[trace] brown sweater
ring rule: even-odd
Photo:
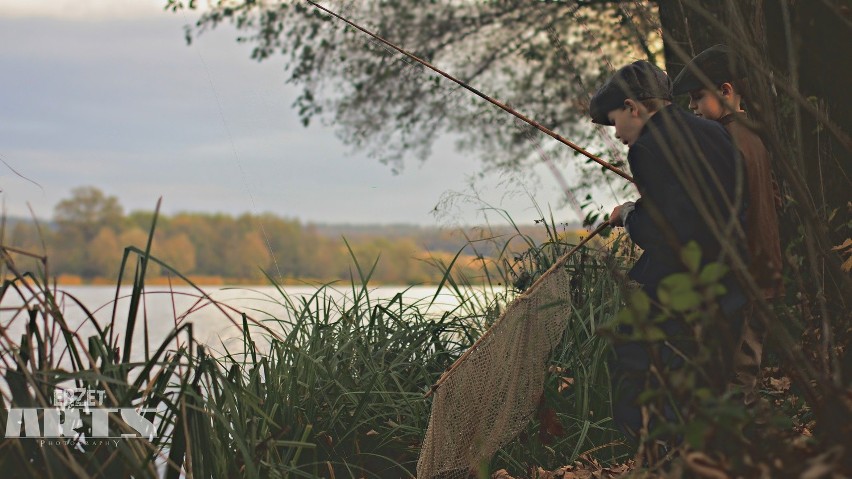
[[[757,284],[763,290],[766,300],[783,295],[783,285],[781,279],[781,255],[778,222],[776,210],[776,198],[780,198],[777,185],[773,179],[768,151],[758,136],[735,118],[738,114],[730,114],[718,120],[729,133],[742,154],[747,176],[749,200],[746,216],[746,232],[750,257],[749,270]]]

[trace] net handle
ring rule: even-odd
[[[586,237],[579,242],[576,246],[562,256],[550,267],[525,291],[515,300],[531,295],[540,285],[545,278],[564,265],[571,256],[589,241],[603,231],[606,227],[610,226],[609,221],[604,221]],[[424,398],[430,397],[447,378],[457,369],[460,364],[464,362],[471,353],[476,350],[483,340],[487,338],[493,330],[495,325],[499,323],[499,318],[480,338],[447,369],[430,389],[425,393]],[[500,319],[509,312],[510,307],[501,315]]]

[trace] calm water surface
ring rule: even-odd
[[[286,325],[274,319],[286,320],[291,317],[291,312],[285,305],[289,302],[299,308],[302,301],[309,300],[318,290],[312,286],[283,286],[283,293],[272,286],[207,287],[202,288],[209,298],[205,298],[198,290],[188,287],[151,286],[147,288],[143,302],[140,306],[133,342],[133,356],[140,359],[144,353],[144,331],[142,325],[147,322],[150,346],[155,350],[176,326],[192,321],[195,338],[215,351],[238,350],[242,344],[242,312],[255,322],[267,325],[275,332],[285,333]],[[70,327],[76,328],[80,337],[85,339],[96,333],[95,327],[85,320],[87,315],[77,302],[93,313],[100,327],[108,327],[114,312],[116,319],[116,330],[120,335],[119,344],[123,344],[129,307],[130,286],[121,288],[118,301],[115,301],[116,288],[108,286],[60,286],[57,297]],[[388,300],[401,293],[403,304],[417,303],[424,312],[435,295],[436,286],[382,286],[368,289],[371,303]],[[3,309],[0,313],[0,323],[16,341],[25,330],[25,317],[13,309],[21,304],[22,300],[7,295],[3,300]],[[427,312],[437,315],[457,307],[460,302],[457,297],[445,290],[441,292]],[[353,292],[350,288],[327,288],[324,296],[338,304],[352,304]],[[259,328],[255,339],[261,336]]]

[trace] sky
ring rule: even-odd
[[[534,177],[515,178],[493,174],[473,183],[486,202],[454,201],[450,207],[440,200],[453,192],[470,193],[470,182],[483,168],[477,155],[457,153],[450,138],[440,140],[427,162],[407,161],[401,173],[344,145],[330,128],[315,122],[305,129],[291,105],[298,91],[287,83],[283,56],[259,63],[250,59],[251,46],[237,43],[235,29],[225,26],[196,38],[191,47],[185,43],[183,26],[196,20],[196,12],[163,12],[164,0],[0,0],[0,160],[0,196],[6,216],[30,217],[30,207],[38,218],[52,218],[53,207],[76,187],[93,186],[118,198],[125,211],[152,210],[159,196],[163,198],[162,212],[268,213],[312,223],[406,223],[424,225],[483,224],[488,207],[504,208],[517,223],[530,223],[539,216],[530,194],[542,209],[552,208],[557,221],[576,221],[577,215],[569,208],[557,208],[563,201],[556,181],[543,166]]]

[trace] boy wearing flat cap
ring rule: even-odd
[[[716,45],[702,52],[689,62],[674,81],[673,94],[690,94],[689,107],[697,116],[716,121],[723,125],[740,151],[745,165],[749,198],[746,216],[746,234],[750,259],[748,272],[762,292],[764,300],[769,301],[784,294],[781,279],[781,256],[776,206],[781,198],[772,176],[769,154],[760,138],[743,123],[744,113],[742,109],[745,69],[726,45]],[[747,311],[742,336],[734,357],[735,378],[733,384],[743,388],[745,403],[752,403],[756,396],[755,392],[765,336],[765,327],[757,316],[758,307],[750,305]]]
[[[639,283],[654,305],[658,304],[658,287],[662,279],[673,274],[689,271],[681,256],[682,248],[690,242],[696,243],[701,249],[700,267],[712,262],[728,263],[731,254],[742,254],[741,250],[722,247],[725,240],[742,232],[744,194],[739,186],[744,182],[741,161],[729,136],[719,123],[698,118],[672,105],[671,81],[663,71],[647,61],[637,61],[620,69],[599,89],[590,102],[590,113],[593,123],[614,126],[616,137],[629,146],[628,161],[641,198],[616,207],[609,216],[612,225],[625,227],[629,237],[645,251],[627,275]],[[646,384],[653,360],[656,367],[675,369],[682,365],[684,352],[690,355],[689,330],[681,318],[672,318],[659,325],[671,340],[664,345],[626,341],[616,342],[611,370],[615,394],[613,410],[615,423],[630,438],[635,439],[642,425],[641,409],[636,400]],[[727,324],[719,324],[720,331],[733,331],[733,337],[739,337],[739,324],[735,319],[746,299],[731,273],[722,280],[727,292],[717,301]],[[618,333],[631,334],[631,326],[619,325]],[[674,344],[680,351],[671,350],[670,344]],[[667,417],[676,416],[669,410]]]

